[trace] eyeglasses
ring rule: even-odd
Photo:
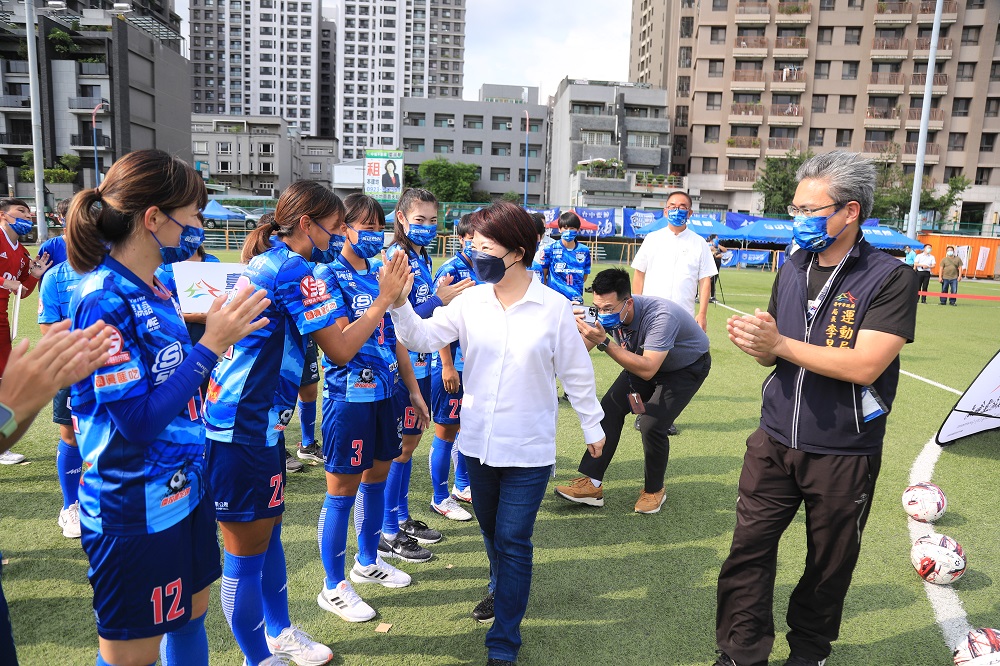
[[[620,306],[616,305],[611,305],[599,308],[598,309],[599,314],[613,314],[616,312],[623,313],[627,305],[628,299],[624,300]]]
[[[665,208],[665,210],[676,210],[689,211],[692,209],[688,206],[683,204],[668,204]]]
[[[835,202],[828,205],[810,209],[796,206],[794,205],[787,205],[787,211],[790,217],[795,217],[800,215],[807,216],[811,216],[818,212],[831,207],[839,206],[839,203]]]

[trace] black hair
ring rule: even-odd
[[[390,159],[385,162],[385,167],[388,171],[387,167],[391,164],[394,168],[394,172],[396,169],[396,165],[394,161]]]
[[[604,295],[612,293],[616,294],[619,300],[623,301],[631,297],[631,283],[629,274],[626,270],[619,268],[611,268],[602,271],[595,276],[592,282],[592,290],[595,295]]]
[[[394,223],[393,229],[394,235],[393,242],[405,251],[408,255],[412,252],[426,258],[429,256],[425,247],[417,247],[407,236],[402,222],[397,214],[400,211],[404,213],[404,217],[409,215],[410,211],[417,202],[438,204],[438,200],[430,191],[420,188],[405,188],[402,193],[393,213]]]
[[[455,226],[455,233],[460,237],[464,237],[474,233],[472,227],[470,220],[470,214],[466,214],[461,216],[461,217]]]
[[[579,217],[574,211],[568,211],[563,213],[559,217],[558,224],[559,228],[569,228],[580,229],[582,225]]]
[[[691,197],[687,192],[680,190],[669,193],[666,202],[669,202],[671,198],[678,195],[683,196],[687,199],[689,209],[693,207],[693,201]]]
[[[22,206],[29,209],[31,208],[23,199],[9,197],[7,198],[0,198],[0,211],[6,212],[6,211],[15,206]]]
[[[546,231],[545,218],[544,214],[535,212],[530,214],[534,222],[538,238],[544,236]]]

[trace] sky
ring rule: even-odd
[[[539,103],[545,104],[564,77],[617,81],[627,81],[628,71],[631,3],[627,0],[466,0],[466,31],[464,99],[476,101],[482,83],[539,86]]]

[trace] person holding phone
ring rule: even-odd
[[[586,312],[578,314],[578,328],[589,350],[596,347],[624,368],[602,399],[602,427],[607,437],[603,455],[597,459],[585,453],[578,469],[584,475],[554,490],[558,496],[575,503],[598,507],[604,504],[602,481],[620,440],[625,419],[629,413],[644,414],[640,424],[645,460],[643,489],[635,505],[635,513],[658,513],[665,499],[664,480],[669,452],[668,428],[693,398],[710,372],[709,339],[686,307],[660,297],[632,295],[629,275],[624,269],[604,270],[593,279],[594,305],[598,311],[596,324],[590,324]]]

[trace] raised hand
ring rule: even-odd
[[[474,281],[468,278],[453,284],[453,277],[449,275],[444,277],[438,282],[435,294],[439,297],[443,305],[447,305],[459,294],[466,289],[475,285]]]
[[[384,251],[382,255],[383,263],[378,275],[379,285],[379,299],[383,299],[387,307],[397,301],[400,294],[406,285],[408,278],[412,278],[412,272],[405,253],[396,253],[392,260],[387,260]],[[408,297],[409,288],[406,293]]]
[[[242,339],[247,335],[268,325],[269,319],[265,317],[258,318],[272,302],[266,297],[267,291],[263,289],[256,289],[246,283],[238,286],[227,304],[228,296],[224,295],[216,298],[206,316],[206,331],[199,343],[220,356],[231,346]]]

